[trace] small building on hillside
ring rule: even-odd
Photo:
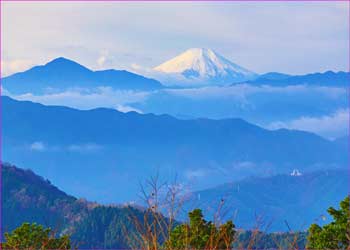
[[[293,176],[301,176],[302,174],[298,169],[294,169],[291,173],[290,175]]]

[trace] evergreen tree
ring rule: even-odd
[[[234,229],[235,227],[232,221],[228,221],[224,224],[217,227],[210,221],[206,221],[203,217],[202,211],[200,209],[196,209],[189,213],[189,224],[184,224],[178,225],[170,234],[169,240],[166,243],[166,247],[170,249],[231,249],[233,244],[235,231]]]
[[[312,224],[309,229],[308,241],[307,245],[307,249],[350,249],[350,209],[349,196],[340,202],[340,209],[338,210],[332,207],[327,210],[330,215],[332,216],[334,221],[322,227],[316,224]]]

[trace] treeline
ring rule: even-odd
[[[307,233],[272,233],[268,234],[257,231],[237,231],[233,222],[229,220],[219,226],[210,221],[205,221],[201,209],[195,209],[189,213],[189,219],[187,223],[174,223],[168,234],[163,226],[169,227],[169,220],[161,215],[146,209],[141,217],[126,217],[122,220],[109,209],[102,208],[104,216],[92,216],[85,229],[81,231],[90,242],[100,247],[99,243],[102,238],[105,242],[104,248],[110,248],[116,242],[127,239],[132,240],[124,247],[142,250],[182,250],[189,249],[194,250],[205,249],[209,250],[232,249],[342,249],[350,249],[350,209],[349,196],[340,202],[340,209],[330,207],[327,212],[333,217],[333,221],[327,225],[321,226],[315,224],[311,225]],[[9,233],[5,233],[5,241],[2,245],[2,249],[18,250],[23,249],[39,249],[43,250],[50,249],[64,249],[80,248],[72,243],[71,236],[67,234],[59,235],[51,229],[35,224],[26,223]],[[107,237],[100,235],[104,231],[98,228],[104,226],[103,220],[112,220],[121,225],[112,228]],[[136,221],[130,220],[130,218],[136,219]],[[95,208],[97,212],[101,209]],[[128,214],[132,216],[129,209]]]

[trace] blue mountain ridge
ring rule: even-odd
[[[245,82],[253,85],[264,85],[279,86],[302,85],[318,86],[339,87],[348,87],[350,84],[350,73],[342,71],[337,72],[331,71],[327,71],[319,74],[319,72],[302,75],[288,75],[280,73],[273,72],[261,75],[257,79],[250,81]]]
[[[151,79],[123,70],[116,70],[112,69],[108,70],[93,71],[71,60],[61,57],[59,57],[41,66],[36,66],[26,71],[15,74],[2,78],[2,86],[12,94],[22,94],[30,92],[30,93],[41,94],[48,90],[62,91],[71,88],[86,88],[107,87],[111,87],[115,89],[128,90],[149,90],[160,89],[163,87],[161,83],[153,79]]]
[[[177,175],[182,182],[191,182],[194,188],[207,188],[252,175],[268,175],[280,173],[289,173],[292,169],[297,168],[304,172],[325,168],[347,167],[347,145],[327,140],[312,133],[282,129],[273,131],[263,129],[240,119],[226,119],[218,120],[204,119],[182,120],[166,115],[140,114],[134,112],[122,113],[115,110],[102,108],[84,111],[58,106],[47,106],[26,101],[18,101],[2,96],[3,115],[2,119],[3,137],[3,159],[18,165],[24,165],[55,182],[61,188],[76,196],[81,196],[102,202],[113,202],[134,199],[138,190],[140,181],[158,172],[166,178],[171,179]],[[125,187],[123,192],[117,190],[121,186]]]
[[[251,177],[239,181],[223,184],[213,188],[196,192],[192,194],[196,201],[192,201],[192,206],[196,206],[206,210],[209,217],[214,216],[220,206],[221,208],[222,219],[233,218],[240,227],[247,228],[254,228],[260,220],[260,230],[275,231],[300,231],[307,230],[310,224],[315,223],[329,223],[331,218],[327,215],[326,211],[330,206],[337,207],[340,201],[350,194],[348,186],[350,179],[349,171],[345,169],[333,169],[331,170],[324,170],[306,173],[300,176],[294,176],[283,174],[266,177]]]

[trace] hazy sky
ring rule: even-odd
[[[276,71],[296,74],[329,70],[348,70],[349,16],[347,2],[318,2],[298,3],[290,2],[282,3],[270,2],[260,3],[254,2],[182,3],[178,2],[166,3],[125,3],[120,2],[108,3],[43,3],[3,2],[3,21],[2,34],[3,48],[3,72],[7,74],[26,69],[32,65],[45,63],[53,58],[61,56],[68,57],[94,69],[109,68],[153,67],[189,48],[196,47],[205,47],[213,49],[234,62],[258,73]]]

